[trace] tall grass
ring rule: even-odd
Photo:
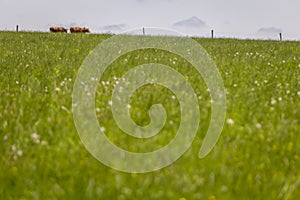
[[[210,96],[203,81],[185,60],[171,53],[150,49],[146,51],[136,51],[122,56],[112,64],[98,84],[96,103],[98,120],[102,122],[107,136],[116,144],[127,150],[141,152],[154,150],[167,144],[176,133],[180,119],[180,111],[178,101],[174,100],[170,91],[160,86],[146,86],[137,91],[131,99],[131,116],[138,124],[145,125],[150,122],[146,112],[153,103],[162,103],[168,112],[168,120],[160,135],[148,140],[137,140],[123,134],[113,120],[109,104],[112,89],[124,72],[137,65],[153,62],[167,64],[185,75],[198,95],[201,118],[200,127],[195,141],[187,153],[172,165],[162,170],[145,174],[131,174],[119,172],[106,167],[90,155],[81,143],[73,122],[72,109],[72,91],[77,72],[82,62],[98,43],[106,39],[110,35],[82,35],[35,33],[24,33],[0,32],[0,199],[296,199],[300,197],[300,135],[300,42],[259,41],[224,39],[196,39],[209,53],[220,70],[227,92],[227,122],[224,127],[221,137],[213,151],[204,159],[198,159],[198,152],[210,119]]]

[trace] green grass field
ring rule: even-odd
[[[172,199],[300,199],[300,42],[261,41],[226,39],[196,39],[207,51],[218,66],[227,91],[227,117],[221,137],[212,152],[202,160],[197,157],[210,120],[210,96],[202,79],[186,61],[171,53],[151,49],[144,51],[136,51],[122,56],[112,64],[99,82],[96,101],[98,119],[104,126],[106,135],[116,144],[125,149],[136,152],[146,152],[155,150],[165,145],[175,136],[180,120],[180,111],[178,102],[170,91],[160,86],[146,86],[136,92],[130,101],[132,118],[140,125],[146,125],[150,122],[146,111],[155,103],[160,103],[165,106],[168,116],[166,125],[158,136],[148,139],[135,139],[123,134],[114,121],[108,102],[113,88],[124,72],[137,65],[154,62],[168,65],[185,75],[198,95],[201,119],[197,136],[191,148],[178,160],[172,165],[159,171],[143,174],[132,174],[115,171],[100,163],[86,150],[81,142],[75,127],[72,112],[72,91],[77,72],[84,59],[98,43],[110,37],[110,35],[83,35],[36,33],[22,33],[0,32],[0,199]]]

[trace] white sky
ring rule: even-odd
[[[187,34],[203,36],[210,36],[210,29],[215,29],[215,36],[259,38],[257,37],[278,39],[279,32],[282,32],[285,39],[300,39],[300,25],[299,21],[300,17],[300,0],[191,0],[0,0],[0,30],[14,30],[17,23],[22,30],[43,31],[47,31],[50,25],[63,25],[67,27],[74,25],[80,25],[89,27],[94,32],[119,32],[144,27],[157,27],[177,30]],[[190,18],[196,19],[196,23],[188,23]],[[174,26],[176,22],[181,22],[179,26]],[[205,22],[205,27],[201,22]]]

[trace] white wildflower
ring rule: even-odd
[[[33,133],[31,136],[32,139],[34,143],[39,144],[40,142],[40,137],[37,133]]]
[[[226,119],[228,120],[226,121],[228,125],[233,125],[234,123],[233,119],[229,118],[230,119]]]
[[[274,105],[278,102],[274,99],[271,100],[271,105]]]
[[[55,89],[56,93],[57,92],[61,91],[61,89],[57,87]]]
[[[60,83],[60,87],[61,85],[62,87],[65,85],[65,81],[63,81]]]
[[[13,144],[11,148],[13,152],[17,151],[17,148],[15,144]]]
[[[260,123],[257,123],[256,126],[256,128],[260,129],[262,126]]]
[[[34,139],[35,140],[40,138],[40,137],[37,133],[33,133],[31,136],[33,140]]]
[[[17,154],[20,158],[23,154],[22,150],[18,150],[17,153]]]
[[[106,130],[104,127],[100,127],[100,131],[103,132],[107,131]]]
[[[281,88],[282,86],[281,82],[280,84],[279,82],[276,86],[276,87]]]

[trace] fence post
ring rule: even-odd
[[[282,41],[282,33],[279,33],[280,41]]]
[[[211,30],[211,38],[214,38],[214,30]]]
[[[143,26],[143,35],[145,35],[145,28]]]
[[[19,30],[19,26],[17,24],[16,26],[16,32],[20,31]]]

